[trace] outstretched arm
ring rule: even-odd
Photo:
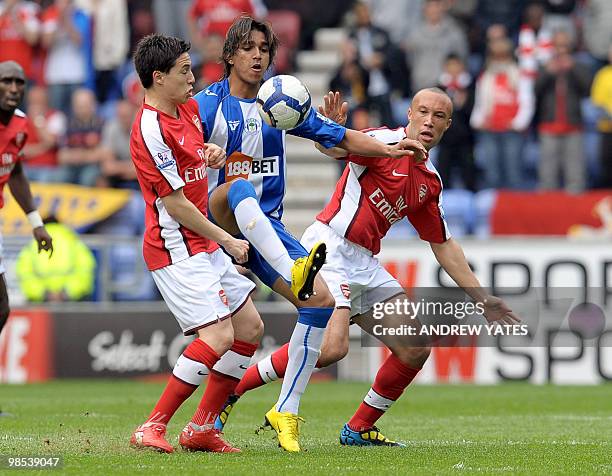
[[[470,268],[460,245],[451,238],[443,243],[430,243],[431,248],[438,262],[442,267],[455,282],[459,286],[475,301],[484,305],[486,319],[490,322],[499,320],[506,324],[513,324],[520,322],[520,318],[514,314],[510,308],[499,298],[488,294],[483,288],[475,275]]]
[[[420,142],[406,138],[396,144],[388,145],[362,132],[351,129],[347,129],[343,140],[335,147],[327,149],[315,142],[315,147],[321,152],[333,158],[341,158],[346,156],[350,153],[366,157],[381,157],[400,158],[406,156],[413,156],[420,161],[427,159],[427,152],[425,148]],[[330,92],[324,96],[324,104],[318,107],[319,113],[341,125],[346,124],[349,103],[341,101],[340,92]]]
[[[12,170],[8,183],[11,193],[21,208],[27,216],[33,228],[33,235],[38,244],[39,253],[42,250],[49,251],[52,255],[53,251],[52,239],[46,230],[39,214],[35,207],[28,180],[23,170],[20,160]]]

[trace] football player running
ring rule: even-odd
[[[256,98],[264,74],[274,59],[278,44],[277,38],[269,25],[245,16],[236,20],[228,31],[223,49],[224,79],[211,85],[195,96],[202,118],[205,138],[226,150],[227,156],[223,167],[208,170],[210,200],[209,217],[232,235],[248,240],[251,244],[246,265],[264,283],[293,303],[298,310],[298,320],[288,345],[288,359],[285,376],[278,401],[266,415],[266,421],[277,433],[281,447],[290,452],[299,452],[299,402],[318,358],[325,328],[334,308],[334,299],[322,279],[315,276],[325,259],[325,245],[317,240],[305,247],[287,231],[281,221],[285,191],[286,163],[285,132],[265,125],[257,111]],[[359,155],[398,158],[412,154],[425,155],[425,148],[415,140],[403,140],[393,145],[381,142],[363,133],[348,129],[311,110],[303,122],[288,133],[316,141],[328,148],[337,146]]]
[[[477,303],[482,305],[487,320],[513,324],[520,320],[502,300],[487,293],[469,267],[461,247],[450,235],[442,211],[442,185],[440,177],[428,158],[420,161],[411,156],[400,161],[365,157],[337,148],[316,147],[331,157],[347,159],[348,164],[330,202],[317,217],[317,221],[306,230],[301,241],[306,248],[316,240],[324,240],[328,246],[327,261],[320,272],[335,299],[336,308],[327,327],[317,367],[324,367],[343,358],[348,351],[350,322],[355,323],[372,335],[374,323],[384,328],[406,326],[415,328],[414,335],[419,336],[420,320],[394,311],[375,321],[372,317],[372,309],[377,302],[398,303],[390,308],[397,310],[408,298],[397,281],[381,264],[375,256],[380,250],[381,240],[395,221],[406,216],[419,233],[420,238],[428,242],[437,261],[453,280]],[[391,355],[383,362],[368,393],[352,418],[345,424],[340,433],[340,444],[363,446],[404,446],[385,437],[376,426],[377,421],[401,395],[422,368],[430,353],[429,341],[387,335],[379,338],[391,351]],[[452,102],[445,92],[437,88],[420,90],[415,96],[408,111],[408,126],[392,130],[385,127],[368,131],[373,136],[387,143],[394,143],[407,138],[420,141],[428,152],[436,145],[451,124]],[[287,361],[287,345],[250,367],[217,421],[216,426],[222,429],[238,397],[245,392],[284,375]],[[339,94],[328,93],[319,112],[342,123],[346,120],[347,103],[340,104]]]

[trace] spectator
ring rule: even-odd
[[[367,103],[368,76],[367,72],[361,67],[356,58],[356,48],[353,42],[344,42],[342,49],[342,61],[330,82],[329,89],[332,91],[338,91],[341,93],[343,100],[348,102],[349,108],[348,120],[351,121],[352,112],[357,108],[365,108]]]
[[[72,94],[76,89],[85,86],[93,87],[93,72],[91,62],[91,36],[90,19],[83,11],[75,7],[72,0],[57,0],[43,13],[43,29],[42,44],[47,50],[47,58],[45,68],[45,81],[49,88],[50,102],[53,108],[58,109],[67,115],[69,114]]]
[[[599,186],[606,188],[612,188],[612,43],[610,44],[608,55],[609,64],[597,72],[592,85],[591,96],[592,103],[599,108],[600,116],[597,126],[600,134],[600,177]]]
[[[393,43],[399,46],[421,22],[421,15],[423,0],[365,0],[371,14],[373,24],[385,30],[390,36]]]
[[[582,30],[585,44],[589,52],[602,66],[606,63],[609,46],[612,42],[612,2],[609,0],[586,0],[583,26]]]
[[[109,186],[117,188],[127,188],[139,190],[135,169],[131,157],[129,145],[131,128],[135,115],[136,110],[133,104],[126,100],[122,100],[117,103],[114,118],[105,124],[102,133],[102,145],[111,151],[101,165],[103,174],[107,181]]]
[[[481,32],[486,32],[489,27],[494,24],[503,24],[507,30],[509,38],[515,39],[519,31],[521,20],[520,12],[524,11],[527,0],[479,0],[475,16]]]
[[[511,54],[513,46],[509,38],[497,38],[489,42],[487,59],[485,69],[477,81],[475,93],[475,102],[470,121],[473,128],[479,131],[476,148],[476,161],[485,171],[485,188],[520,188],[522,184],[522,169],[521,154],[524,142],[524,132],[528,127],[533,116],[534,102],[532,82],[521,75],[518,65]]]
[[[567,31],[575,44],[577,39],[575,22],[572,17],[577,5],[577,0],[544,0],[546,11],[544,22],[544,27],[553,33],[560,30]]]
[[[40,31],[40,23],[38,18],[39,8],[34,2],[18,0],[5,0],[0,2],[0,62],[11,60],[15,61],[23,67],[26,77],[32,78],[33,74],[33,68],[34,48],[39,41]]]
[[[572,55],[571,39],[568,33],[560,31],[553,36],[554,54],[545,67],[541,67],[536,81],[537,113],[539,124],[540,144],[539,183],[541,189],[559,189],[559,173],[563,172],[565,189],[569,192],[576,193],[583,191],[586,185],[586,167],[583,144],[581,102],[590,93],[591,77],[589,67],[576,62]]]
[[[468,51],[466,35],[451,17],[446,13],[446,3],[442,0],[425,0],[423,8],[424,22],[413,30],[408,38],[406,45],[412,78],[411,84],[413,91],[436,85],[440,76],[445,59],[453,52],[464,60],[467,56]]]
[[[387,32],[376,26],[372,25],[368,6],[362,2],[357,2],[353,8],[356,22],[355,26],[349,30],[348,41],[354,45],[356,53],[356,60],[360,67],[367,75],[367,104],[370,111],[375,110],[378,114],[380,123],[389,127],[395,127],[390,100],[391,87],[389,79],[390,73],[390,67],[389,54],[393,47]]]
[[[444,70],[439,81],[439,86],[446,91],[453,103],[452,127],[447,130],[439,144],[438,150],[437,169],[446,188],[454,188],[455,181],[452,172],[457,169],[464,188],[475,192],[476,186],[476,171],[473,154],[474,141],[473,132],[470,125],[470,118],[473,106],[474,98],[472,77],[466,70],[465,63],[456,55],[450,55],[445,62]]]
[[[100,175],[100,164],[108,160],[110,151],[102,145],[101,137],[103,122],[96,112],[96,101],[93,92],[87,89],[77,89],[74,94],[72,100],[72,113],[69,119],[67,131],[59,150],[58,159],[62,167],[62,181],[87,186],[105,185]]]
[[[547,63],[553,53],[552,36],[551,32],[542,26],[545,12],[543,5],[536,3],[532,3],[526,8],[524,16],[526,21],[521,27],[518,42],[518,53],[519,65],[522,73],[530,78],[535,79],[540,66]]]
[[[581,100],[589,94],[591,83],[591,76],[587,66],[577,63],[573,57],[571,39],[568,33],[559,30],[553,37],[553,56],[539,72],[535,87],[538,100],[537,114],[540,137],[540,155],[539,174],[540,188],[547,190],[559,188],[559,173],[563,172],[565,188],[568,192],[577,193],[582,192],[586,186],[586,168],[583,145]]]
[[[29,179],[33,181],[46,182],[57,182],[61,180],[60,171],[58,167],[58,148],[59,142],[66,132],[66,118],[63,113],[49,107],[47,91],[44,87],[35,86],[30,88],[27,95],[29,107],[28,116],[28,140],[23,150],[24,154],[24,168]]]
[[[196,50],[201,56],[202,66],[200,74],[201,85],[205,86],[219,80],[223,73],[223,66],[220,60],[224,41],[227,31],[236,18],[246,14],[258,19],[264,18],[268,11],[260,0],[194,0],[189,13],[188,22],[191,40]]]
[[[155,23],[155,31],[164,35],[187,39],[190,35],[187,20],[192,0],[152,0],[152,7]]]
[[[80,239],[74,231],[52,218],[45,221],[46,227],[54,242],[54,252],[48,255],[39,253],[37,242],[33,240],[21,250],[17,258],[16,269],[21,291],[29,302],[54,302],[79,301],[91,295],[94,289],[96,262],[92,252]]]
[[[116,70],[124,64],[129,46],[129,32],[126,0],[76,0],[76,6],[88,14],[93,20],[93,62],[95,70],[95,88],[98,102],[103,103],[119,93],[116,78]]]

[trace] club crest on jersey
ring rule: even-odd
[[[350,299],[350,297],[351,293],[349,284],[345,283],[341,283],[340,285],[340,289],[343,295],[346,299]]]
[[[419,188],[419,202],[421,202],[425,197],[427,193],[428,188],[426,184],[421,184]]]
[[[25,133],[21,132],[18,132],[15,137],[15,142],[17,146],[18,147],[22,147],[25,141]]]
[[[259,124],[255,118],[247,118],[245,126],[246,131],[249,133],[256,133],[259,129]]]
[[[195,125],[200,132],[202,132],[202,128],[201,125],[200,120],[197,114],[194,114],[192,118],[192,120]]]
[[[220,290],[219,291],[219,295],[220,299],[225,306],[228,306],[228,299],[224,290],[222,289]]]

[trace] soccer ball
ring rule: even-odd
[[[264,82],[260,88],[256,100],[259,113],[265,123],[272,127],[283,130],[287,130],[292,129],[300,125],[309,112],[311,104],[311,96],[308,90],[298,78],[288,75],[279,75],[271,78]]]

